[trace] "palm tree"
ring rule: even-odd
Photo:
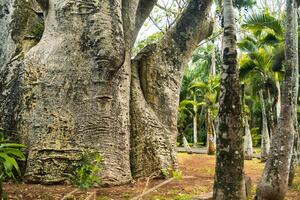
[[[277,54],[280,52],[276,49],[282,49],[283,33],[282,22],[268,14],[253,14],[247,18],[243,27],[251,30],[252,34],[248,34],[239,44],[239,48],[244,52],[240,62],[241,64],[240,76],[244,79],[245,77],[257,88],[258,94],[256,94],[260,97],[262,116],[262,138],[261,147],[262,147],[261,158],[262,162],[266,160],[270,149],[270,137],[273,133],[275,128],[272,98],[276,101],[277,115],[278,116],[280,105],[280,93],[279,74],[283,64],[279,62],[277,55],[273,56],[275,49]],[[268,111],[267,113],[264,99],[267,99]],[[276,95],[273,98],[271,93]],[[278,64],[281,66],[274,66]]]
[[[282,20],[273,16],[266,12],[267,13],[255,13],[249,16],[245,21],[242,27],[251,31],[254,37],[246,37],[242,45],[241,49],[244,50],[253,52],[254,51],[261,47],[267,47],[272,49],[272,56],[273,54],[272,63],[272,68],[275,74],[273,79],[275,82],[277,93],[276,91],[277,96],[275,97],[276,103],[276,116],[278,120],[281,108],[280,96],[281,92],[280,85],[280,76],[282,72],[283,61],[284,57],[284,28]]]
[[[216,171],[214,185],[213,199],[217,200],[232,199],[238,199],[242,200],[246,199],[244,180],[244,162],[243,139],[243,134],[241,116],[241,106],[240,93],[239,78],[237,62],[236,35],[235,17],[232,0],[224,0],[223,9],[224,7],[224,41],[223,62],[221,78],[221,89],[219,115],[219,131],[217,139],[217,154]]]
[[[294,135],[297,133],[297,127],[294,125],[297,118],[296,113],[296,109],[298,93],[298,73],[299,75],[298,66],[298,30],[297,32],[298,21],[297,14],[298,4],[298,0],[286,0],[286,24],[285,67],[285,76],[282,93],[282,106],[277,128],[277,132],[272,139],[270,158],[268,159],[260,182],[257,188],[257,194],[258,200],[283,200],[287,191],[289,174],[290,170],[293,146]]]
[[[199,104],[205,109],[206,114],[206,118],[207,140],[207,151],[209,155],[211,155],[215,154],[215,140],[216,136],[214,123],[214,119],[216,118],[218,110],[218,102],[217,104],[219,94],[220,78],[217,76],[210,76],[207,82],[198,81],[198,82],[193,83],[190,89],[194,91],[198,91],[199,97],[201,100]]]

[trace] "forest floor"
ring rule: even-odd
[[[183,174],[184,178],[180,180],[173,180],[142,198],[144,200],[186,200],[190,199],[194,196],[198,196],[212,191],[215,161],[215,157],[206,155],[178,153],[179,165],[179,169]],[[57,186],[48,186],[25,184],[15,184],[9,183],[5,185],[5,190],[7,191],[9,199],[20,200],[55,200],[61,199],[71,192],[75,192],[63,199],[68,200],[124,200],[131,199],[144,192],[147,180],[139,180],[130,184],[122,186],[98,188],[85,191],[79,191],[72,187],[63,185]],[[250,161],[245,161],[245,170],[247,175],[251,177],[253,185],[253,194],[255,190],[255,186],[261,175],[263,169],[263,165],[257,158]],[[289,190],[286,200],[300,200],[300,168],[298,168],[296,178],[293,185]],[[150,180],[147,187],[147,190],[165,181],[166,180]]]

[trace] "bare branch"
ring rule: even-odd
[[[149,16],[153,8],[157,2],[159,0],[140,0],[136,13],[135,26],[134,35],[134,39],[136,38],[139,31],[145,21]]]

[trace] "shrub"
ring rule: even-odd
[[[84,152],[82,156],[82,158],[78,165],[75,168],[75,169],[71,175],[69,175],[70,181],[74,186],[78,187],[83,190],[89,189],[89,188],[97,186],[101,183],[101,181],[99,177],[102,170],[101,165],[101,164],[103,160],[101,156],[97,153],[90,153]]]
[[[11,143],[6,140],[4,136],[4,134],[0,133],[0,200],[5,199],[5,195],[2,186],[3,181],[7,179],[11,179],[16,180],[16,176],[15,175],[21,176],[21,174],[19,166],[17,160],[24,161],[26,160],[25,156],[21,150],[21,149],[25,147],[25,146],[21,144]]]

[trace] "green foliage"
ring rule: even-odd
[[[250,130],[252,138],[253,147],[257,147],[260,143],[261,139],[261,136],[258,131],[259,131],[259,128],[255,127],[257,128],[253,128]]]
[[[157,42],[158,40],[162,38],[163,34],[162,32],[156,32],[145,39],[138,42],[135,46],[133,52],[134,50],[134,54],[136,54],[149,44]]]
[[[2,186],[2,182],[7,179],[11,179],[16,180],[16,174],[19,178],[21,175],[20,169],[17,161],[25,161],[25,156],[21,150],[23,148],[25,148],[25,146],[20,144],[12,143],[8,142],[8,141],[4,136],[4,134],[0,133],[0,199],[5,199],[5,195]]]
[[[268,13],[254,13],[246,18],[245,23],[242,27],[248,29],[249,29],[254,32],[255,35],[258,35],[262,33],[262,30],[268,31],[277,35],[278,35],[282,36],[284,32],[284,28],[283,24],[281,20],[277,19]]]
[[[97,153],[84,152],[82,156],[81,162],[75,167],[75,169],[72,174],[69,175],[70,181],[73,185],[78,187],[83,190],[88,189],[92,187],[98,186],[101,182],[100,178],[99,177],[102,170],[101,165],[103,161],[102,157]]]
[[[192,198],[193,196],[194,195],[186,194],[180,194],[176,196],[175,195],[174,200],[188,200]]]
[[[242,8],[247,8],[245,9],[253,7],[256,3],[256,1],[254,0],[233,0],[233,6],[239,9],[240,10]]]
[[[11,143],[6,140],[3,133],[2,135],[0,132],[0,181],[5,179],[6,178],[11,178],[16,179],[16,175],[21,176],[21,174],[19,166],[16,160],[25,161],[25,156],[21,150],[23,148],[25,148],[25,146],[21,144]]]
[[[176,170],[172,172],[172,177],[176,180],[182,180],[183,179],[183,175],[182,171]]]

